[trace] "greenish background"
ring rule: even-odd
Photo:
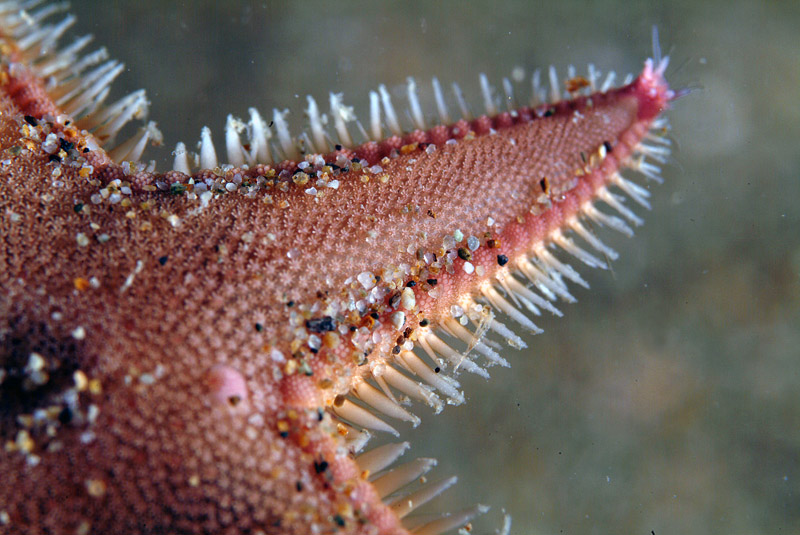
[[[81,32],[90,32],[129,68],[115,87],[116,94],[145,86],[153,102],[151,115],[160,125],[171,148],[178,139],[194,143],[203,124],[213,127],[220,150],[226,114],[245,117],[248,106],[292,108],[300,125],[306,93],[324,102],[329,91],[341,91],[365,118],[367,92],[381,82],[394,87],[413,74],[421,84],[436,75],[443,81],[458,81],[476,103],[477,73],[485,71],[496,84],[515,67],[584,66],[589,63],[621,73],[637,71],[650,51],[650,27],[655,24],[674,60],[667,76],[676,87],[703,88],[676,102],[670,115],[676,142],[673,163],[664,169],[665,185],[652,187],[654,208],[633,240],[605,233],[603,237],[622,254],[612,273],[583,271],[593,290],[574,289],[580,303],[564,307],[565,318],[541,320],[545,333],[529,340],[530,350],[507,353],[512,369],[492,369],[492,381],[463,376],[468,402],[435,417],[419,406],[424,425],[411,434],[415,455],[439,457],[440,465],[434,477],[458,473],[461,482],[440,501],[441,509],[482,502],[494,507],[476,526],[476,533],[490,533],[501,524],[501,506],[513,516],[513,534],[707,534],[800,533],[800,142],[800,2],[561,2],[542,5],[524,2],[289,3],[120,1],[116,2],[72,1]]]

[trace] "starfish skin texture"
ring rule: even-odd
[[[636,80],[621,88],[397,135],[320,155],[310,154],[285,161],[156,174],[134,163],[116,163],[96,138],[63,112],[45,81],[37,77],[24,53],[4,34],[0,119],[0,362],[4,371],[1,388],[0,533],[407,533],[397,508],[354,458],[352,445],[362,437],[361,427],[394,428],[365,414],[348,396],[354,395],[373,407],[388,399],[371,385],[388,365],[404,364],[409,376],[420,375],[450,401],[459,401],[457,387],[410,353],[414,346],[444,355],[433,328],[458,329],[452,319],[465,316],[516,345],[516,336],[495,318],[495,310],[514,315],[514,309],[492,286],[531,256],[552,259],[546,247],[554,243],[568,250],[575,244],[565,235],[601,199],[613,203],[606,190],[623,167],[634,165],[637,148],[674,95],[663,80],[663,66],[649,62]],[[414,417],[394,402],[382,411],[412,422]],[[574,273],[554,258],[547,265],[568,278]],[[475,363],[461,354],[449,365],[466,369]],[[494,305],[473,308],[481,295]],[[560,278],[547,280],[559,291]]]

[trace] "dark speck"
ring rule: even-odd
[[[500,266],[503,266],[507,264],[509,260],[507,256],[500,254],[502,255],[497,255],[497,261]]]
[[[327,461],[322,460],[318,462],[314,461],[314,467],[317,474],[324,472],[328,467],[329,465]]]
[[[67,424],[71,422],[73,418],[73,414],[72,410],[68,407],[64,407],[58,415],[59,422],[63,424]]]
[[[158,258],[158,260],[159,264],[163,266],[167,263],[168,259],[168,256],[162,256]]]
[[[314,318],[310,319],[305,322],[307,328],[311,331],[315,333],[322,333],[334,330],[336,327],[336,323],[331,316],[324,316],[320,318]]]

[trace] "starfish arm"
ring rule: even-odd
[[[69,97],[68,88],[48,89],[8,28],[0,94],[0,236],[0,367],[0,433],[6,446],[0,460],[4,481],[0,499],[9,524],[19,532],[223,532],[307,533],[317,530],[350,533],[406,533],[401,518],[414,506],[384,499],[433,465],[424,460],[376,478],[364,465],[384,470],[395,453],[353,459],[367,428],[394,433],[396,421],[418,422],[396,399],[402,392],[440,408],[442,399],[464,401],[453,373],[462,369],[489,376],[475,356],[507,364],[483,335],[489,331],[514,347],[523,341],[497,318],[499,312],[536,331],[528,316],[542,308],[560,314],[551,302],[569,297],[564,280],[584,281],[552,252],[557,248],[596,268],[614,254],[585,227],[587,221],[630,230],[618,216],[596,208],[602,203],[637,225],[639,220],[619,199],[619,189],[642,201],[647,191],[621,178],[623,168],[644,169],[642,140],[660,126],[657,118],[672,98],[660,65],[649,64],[629,86],[411,132],[319,154],[299,154],[287,133],[277,134],[291,160],[242,164],[249,155],[232,135],[226,139],[237,165],[219,165],[208,133],[200,159],[210,166],[189,174],[190,166],[158,175],[137,162],[144,144],[159,136],[151,125],[118,150],[122,160],[107,150],[118,126],[103,128],[144,101],[133,95],[113,113],[84,109],[88,87]],[[58,104],[56,96],[76,108],[84,114],[77,121]],[[414,495],[425,501],[441,490],[422,490]],[[326,138],[314,130],[315,148]],[[593,253],[573,240],[581,235]]]

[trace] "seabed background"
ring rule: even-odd
[[[459,484],[438,502],[441,510],[481,502],[494,507],[476,526],[476,533],[488,533],[501,524],[501,507],[513,516],[513,534],[615,534],[800,533],[800,104],[800,2],[560,2],[537,6],[527,2],[344,3],[324,2],[189,2],[72,0],[80,33],[91,33],[129,68],[114,87],[116,96],[144,86],[153,103],[150,115],[166,135],[165,163],[176,141],[196,142],[203,124],[213,128],[219,147],[224,147],[223,128],[228,112],[245,118],[251,105],[270,115],[272,107],[293,109],[295,125],[302,125],[306,93],[326,103],[328,91],[341,92],[365,119],[368,91],[381,83],[398,90],[411,74],[422,88],[435,75],[444,83],[456,80],[478,104],[478,72],[486,72],[497,88],[513,68],[558,67],[562,81],[569,63],[583,70],[590,61],[604,71],[637,72],[651,51],[651,25],[659,27],[662,48],[673,57],[668,77],[673,86],[697,88],[669,111],[675,143],[672,164],[664,167],[664,185],[651,184],[653,209],[633,240],[604,231],[600,236],[622,254],[611,273],[582,269],[592,290],[573,289],[580,303],[561,307],[566,317],[541,319],[545,333],[528,339],[529,350],[505,352],[512,369],[491,368],[492,380],[461,376],[468,402],[434,417],[425,406],[415,407],[424,424],[402,438],[412,440],[414,456],[437,456],[441,464],[431,478],[459,474]]]

